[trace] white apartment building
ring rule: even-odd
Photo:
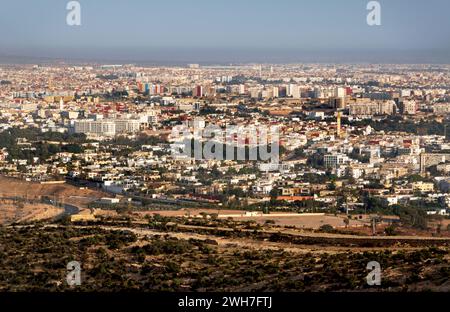
[[[140,120],[116,119],[118,120],[82,120],[74,122],[74,132],[77,133],[92,134],[100,136],[114,136],[121,133],[134,133],[140,130]]]
[[[329,168],[337,168],[338,166],[349,162],[349,159],[347,155],[341,154],[330,154],[324,156],[324,165]]]
[[[124,133],[134,133],[139,131],[140,129],[140,122],[141,121],[137,120],[117,119],[119,120],[114,120],[114,122],[116,126],[116,132],[117,134]]]
[[[385,115],[392,115],[396,106],[395,101],[375,101],[377,102],[354,103],[349,105],[349,114],[352,116],[362,116]]]
[[[112,121],[101,120],[97,121],[91,120],[81,120],[74,122],[74,132],[77,133],[89,134],[93,134],[101,136],[115,136],[116,132],[116,124]]]

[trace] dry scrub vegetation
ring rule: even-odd
[[[107,229],[99,226],[85,226],[81,227],[65,225],[51,226],[34,225],[21,227],[0,227],[0,291],[191,291],[403,291],[450,291],[450,270],[448,249],[433,247],[410,250],[361,252],[350,248],[346,251],[331,253],[294,253],[283,250],[267,250],[220,245],[213,239],[179,239],[165,235],[137,235],[131,231]],[[366,285],[366,264],[371,261],[379,261],[383,270],[382,286],[373,288]],[[82,285],[74,289],[66,285],[66,264],[74,260],[82,264]]]

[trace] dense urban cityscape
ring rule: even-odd
[[[107,1],[16,0],[3,2],[0,12],[0,306],[4,309],[28,303],[34,308],[83,309],[98,301],[102,309],[130,310],[133,305],[157,311],[292,310],[307,306],[350,309],[387,308],[398,311],[420,304],[436,304],[450,292],[450,51],[450,3],[445,0],[381,0],[311,1],[307,0],[251,1],[223,0]]]
[[[323,249],[356,245],[358,252],[372,246],[396,246],[397,253],[415,246],[448,246],[450,229],[450,145],[447,129],[450,109],[449,66],[435,65],[389,65],[261,64],[221,66],[145,67],[134,65],[62,65],[2,65],[0,73],[0,159],[2,208],[0,218],[3,224],[33,224],[48,220],[69,228],[89,224],[94,232],[109,227],[120,229],[117,240],[128,240],[130,236],[158,231],[173,233],[168,242],[180,237],[192,239],[197,236],[189,233],[200,233],[219,246],[236,244],[236,240],[225,237],[247,235],[246,249],[266,236],[273,244],[259,243],[258,251],[284,246],[283,242],[298,239],[312,251],[317,244],[330,246]],[[448,255],[436,265],[435,273],[419,277],[411,285],[381,284],[402,289],[419,290],[422,279],[432,290],[448,290]],[[174,280],[152,286],[179,289],[273,289],[257,283],[232,285],[191,284],[190,277],[177,287]],[[265,147],[272,150],[278,145],[276,158],[249,158],[251,147],[261,145],[259,138],[264,127],[277,129],[277,142],[268,140]],[[311,280],[310,289],[353,289],[366,289],[362,279],[338,286]],[[221,137],[196,134],[211,125],[221,130],[233,125],[238,130]],[[283,281],[276,287],[300,290],[308,286],[306,282]],[[200,145],[200,155],[174,152],[192,145]],[[227,150],[229,144],[233,152],[224,159],[214,150],[220,146]],[[214,146],[210,151],[214,157],[204,157],[208,142]],[[194,135],[189,136],[175,130],[180,126]],[[242,158],[234,154],[238,148],[243,150]],[[100,243],[84,238],[87,245]],[[253,133],[244,131],[251,127],[257,130]],[[222,236],[224,241],[219,244],[215,239]],[[127,231],[120,223],[127,221]],[[0,288],[10,287],[1,282]]]

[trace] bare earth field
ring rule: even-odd
[[[277,217],[271,217],[269,216],[261,218],[254,219],[250,218],[239,218],[240,221],[256,220],[259,224],[263,224],[267,221],[271,220],[275,222],[275,225],[284,226],[294,226],[298,228],[313,229],[318,229],[322,226],[327,224],[333,226],[334,228],[345,227],[344,217],[340,216],[332,216],[328,215],[322,216],[299,216]],[[363,226],[364,224],[362,221],[350,220],[349,227],[358,226]]]
[[[268,221],[274,221],[276,226],[287,226],[289,227],[294,226],[298,228],[313,229],[318,229],[322,226],[327,224],[336,228],[345,227],[344,221],[345,217],[341,216],[323,215],[291,215],[287,216],[273,216],[269,215],[261,217],[235,217],[232,219],[239,221],[255,221],[260,224],[264,224]],[[206,209],[180,209],[182,210],[170,211],[162,211],[140,212],[137,213],[143,216],[148,215],[154,215],[158,214],[167,217],[174,217],[197,216],[202,213],[211,214],[219,214],[219,216],[226,215],[242,215],[245,211],[237,210],[228,210]],[[350,220],[349,227],[360,227],[371,224],[364,220]]]
[[[0,176],[0,197],[13,197],[17,196],[22,197],[26,197],[29,199],[38,199],[43,196],[55,197],[59,200],[64,200],[64,202],[79,206],[82,208],[86,207],[87,203],[100,198],[109,196],[106,193],[89,189],[81,189],[71,185],[65,184],[46,185],[38,183],[3,177]]]
[[[32,221],[52,218],[61,214],[65,210],[46,204],[38,203],[43,197],[47,197],[60,203],[69,204],[80,208],[81,210],[86,209],[89,203],[103,197],[107,197],[107,194],[102,192],[88,189],[80,189],[72,185],[64,184],[47,185],[10,178],[0,176],[0,224],[22,221]],[[19,198],[23,200],[23,203],[13,202],[12,198]],[[37,203],[30,203],[30,201],[36,201]]]
[[[202,213],[210,214],[214,214],[214,213],[222,215],[227,214],[225,215],[234,214],[241,214],[244,212],[241,210],[227,210],[207,209],[181,209],[177,210],[163,210],[159,211],[139,212],[135,212],[143,216],[148,215],[152,216],[157,214],[162,216],[169,217],[182,217],[190,215],[191,216],[197,216],[201,214]]]
[[[42,220],[51,219],[56,217],[64,213],[64,209],[55,207],[51,205],[41,204],[18,204],[12,201],[4,200],[0,200],[0,224],[8,224],[14,222],[26,222]]]

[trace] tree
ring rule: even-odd
[[[396,229],[394,225],[391,225],[385,228],[385,232],[387,236],[395,236],[396,234]]]
[[[328,190],[332,191],[336,190],[336,185],[335,181],[332,181],[332,182],[328,184]]]
[[[271,204],[275,204],[280,193],[278,189],[277,188],[273,188],[270,192],[269,194],[271,199],[270,200]]]
[[[343,220],[346,228],[348,228],[348,226],[350,223],[350,222],[349,218],[346,218]]]
[[[334,227],[328,224],[324,224],[326,225],[322,225],[319,229],[321,231],[326,233],[330,233],[334,232]]]

